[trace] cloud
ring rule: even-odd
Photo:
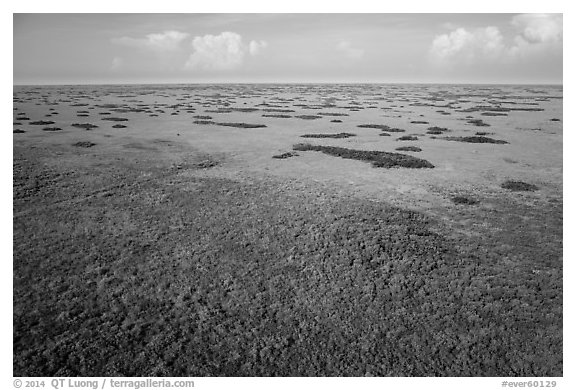
[[[254,41],[254,40],[249,42],[249,52],[251,55],[255,55],[259,54],[261,50],[267,47],[267,42],[263,41]]]
[[[246,57],[259,55],[268,45],[266,41],[259,41],[253,40],[245,44],[241,36],[234,32],[223,32],[218,35],[208,35],[191,37],[190,34],[173,30],[149,34],[142,38],[125,37],[115,38],[111,40],[113,44],[141,49],[146,52],[155,53],[156,63],[160,63],[166,69],[188,69],[215,70],[220,71],[238,68],[243,64]],[[123,66],[120,59],[115,58],[111,68],[115,70]]]
[[[240,67],[243,63],[246,55],[256,56],[261,50],[267,46],[266,41],[250,41],[248,45],[244,44],[240,35],[233,32],[223,32],[218,35],[207,35],[194,37],[192,42],[193,52],[189,57],[184,68],[191,69],[216,70],[220,71],[234,69]]]
[[[122,68],[122,67],[124,63],[123,59],[120,57],[114,57],[112,61],[111,68],[111,70],[116,71]]]
[[[113,38],[112,43],[120,45],[144,49],[148,49],[156,51],[175,51],[180,49],[183,41],[189,37],[189,34],[172,30],[170,31],[166,31],[162,33],[155,33],[146,35],[145,38],[135,38],[129,37]]]
[[[430,51],[431,56],[434,62],[439,63],[450,63],[455,61],[467,63],[473,63],[479,60],[493,60],[499,58],[505,50],[503,37],[498,28],[490,26],[469,31],[463,28],[459,28],[447,34],[443,34],[436,37],[433,42]]]
[[[515,16],[512,20],[512,25],[520,30],[520,38],[530,43],[557,43],[562,41],[563,37],[563,22],[561,14],[524,14]]]
[[[338,43],[337,48],[340,52],[344,53],[345,56],[352,59],[359,59],[363,57],[364,55],[364,51],[365,50],[352,47],[351,43],[348,41],[342,41]]]
[[[431,45],[429,53],[431,61],[438,65],[451,66],[487,64],[511,64],[528,58],[536,60],[545,60],[546,56],[559,57],[562,53],[562,39],[563,31],[561,14],[523,14],[512,17],[510,23],[517,33],[511,38],[506,41],[498,27],[491,26],[469,30],[462,28],[458,28],[448,33],[436,36]]]

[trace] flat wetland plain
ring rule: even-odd
[[[340,85],[238,85],[14,86],[13,165],[13,310],[13,376],[562,376],[562,86]]]

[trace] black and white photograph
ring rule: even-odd
[[[499,377],[492,388],[511,386],[517,378],[536,378],[541,388],[564,376],[563,297],[563,13],[336,13],[326,12],[13,13],[12,172],[12,377],[92,378],[316,377]]]

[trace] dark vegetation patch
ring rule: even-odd
[[[380,136],[391,136],[391,134],[384,132],[383,132],[378,135]]]
[[[503,140],[499,140],[488,137],[482,136],[468,136],[460,137],[452,136],[450,137],[443,137],[442,139],[453,141],[471,143],[480,143],[503,144],[508,144],[508,142]]]
[[[242,128],[263,128],[267,127],[266,125],[262,124],[258,124],[238,123],[227,123],[217,122],[216,125],[229,127]]]
[[[258,111],[261,109],[250,107],[235,107],[230,109],[233,111],[240,112],[253,112]]]
[[[484,112],[480,114],[483,116],[493,116],[491,117],[500,116],[505,116],[509,115],[507,113],[497,112]]]
[[[15,126],[18,125],[22,125],[22,123],[20,122],[13,122],[14,127]]]
[[[520,181],[514,181],[508,180],[501,184],[501,188],[507,189],[513,191],[530,191],[530,192],[538,190],[538,186],[528,183],[527,183]]]
[[[342,133],[326,134],[305,134],[300,137],[307,138],[348,138],[356,136],[356,134],[343,132]]]
[[[475,199],[465,196],[456,196],[451,198],[451,201],[456,204],[467,205],[475,205],[479,203],[479,201]]]
[[[45,121],[41,120],[39,121],[35,121],[28,123],[31,125],[50,125],[56,123],[52,121]]]
[[[89,141],[80,141],[73,144],[71,145],[77,147],[89,148],[95,146],[96,144]]]
[[[20,121],[28,121],[31,119],[28,117],[22,116],[24,117],[17,117],[16,119]]]
[[[263,114],[262,117],[282,118],[289,118],[293,117],[291,115],[281,114]]]
[[[436,135],[441,134],[444,132],[446,132],[450,130],[447,128],[435,126],[428,127],[427,135],[428,134],[432,134]]]
[[[106,118],[102,118],[102,120],[110,121],[121,122],[127,121],[129,120],[128,118],[116,117],[104,117]]]
[[[204,125],[211,125],[216,123],[216,122],[209,120],[197,120],[192,122],[195,124]]]
[[[120,124],[116,124],[111,127],[113,128],[127,128],[127,126],[125,125]]]
[[[411,141],[418,140],[418,138],[417,136],[407,135],[406,136],[402,136],[396,139],[399,141]]]
[[[194,167],[200,169],[207,169],[212,168],[219,165],[218,161],[216,161],[212,159],[206,159],[204,160],[194,164]]]
[[[329,122],[336,123],[342,123],[342,120],[336,119],[332,120]]]
[[[61,131],[62,129],[63,128],[55,127],[45,127],[41,130],[51,132],[57,131]]]
[[[511,111],[517,111],[534,112],[540,112],[545,110],[543,108],[527,107],[512,107],[508,109]],[[527,102],[526,104],[528,104]]]
[[[551,119],[550,120],[550,121],[557,122],[558,122],[561,120],[557,118],[553,118]]]
[[[421,152],[422,150],[421,148],[414,146],[403,146],[395,149],[395,150],[400,151],[418,152]]]
[[[493,133],[485,132],[476,132],[475,135],[478,136],[484,136],[492,134]]]
[[[75,123],[71,125],[73,127],[86,129],[84,130],[90,130],[94,128],[98,128],[99,126],[93,124],[87,123]]]
[[[197,115],[193,116],[193,118],[203,120],[209,120],[214,119],[210,116],[204,115]]]
[[[318,119],[322,118],[322,116],[314,115],[296,115],[295,118],[297,118],[307,120],[311,120]]]
[[[439,130],[429,130],[428,129],[427,134],[436,135],[444,134],[443,133],[443,131]]]
[[[14,128],[13,133],[24,133],[27,132],[21,129],[15,129]]]
[[[319,112],[318,115],[327,116],[334,116],[338,117],[339,116],[349,116],[349,114],[345,113],[327,112]]]
[[[357,127],[362,128],[371,128],[389,132],[404,132],[405,130],[397,128],[391,128],[391,127],[387,125],[371,124],[362,124],[357,126]]]
[[[429,124],[429,122],[425,121],[412,121],[409,123],[414,124]]]
[[[234,111],[232,109],[228,109],[220,108],[218,109],[213,109],[215,110],[209,109],[205,110],[205,112],[210,113],[230,113]]]
[[[284,113],[288,113],[295,112],[295,110],[289,109],[282,109],[271,108],[267,108],[262,110],[262,111],[267,112],[273,112]]]
[[[297,151],[318,151],[326,154],[343,158],[371,162],[374,167],[389,168],[395,167],[414,168],[434,168],[434,166],[428,161],[403,154],[378,151],[366,151],[350,149],[338,147],[313,145],[309,144],[297,144],[292,148]]]
[[[87,114],[77,114],[77,117],[88,117],[91,115]]]
[[[470,119],[472,120],[468,120],[467,123],[475,125],[475,126],[486,127],[490,126],[490,125],[484,122],[480,119]]]
[[[298,156],[298,153],[292,152],[287,152],[277,155],[273,155],[272,158],[279,159],[286,159],[291,157]]]

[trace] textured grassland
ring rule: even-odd
[[[532,272],[537,260],[523,253],[519,245],[503,252],[494,250],[507,234],[483,242],[477,238],[455,241],[438,231],[438,224],[423,215],[365,200],[333,198],[325,189],[269,182],[246,183],[190,176],[199,165],[191,164],[176,168],[157,162],[100,164],[98,170],[80,166],[71,171],[52,169],[37,163],[27,150],[15,149],[14,166],[14,376],[183,376],[354,375],[539,376],[562,375],[562,293],[560,264],[549,263],[543,272]],[[513,268],[503,258],[526,256]]]

